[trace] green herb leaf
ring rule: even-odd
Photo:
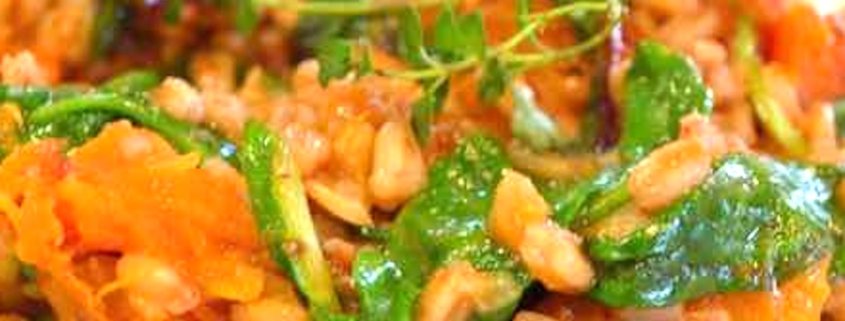
[[[372,59],[372,54],[371,50],[369,46],[365,46],[360,50],[359,55],[360,55],[358,63],[356,65],[356,76],[360,78],[361,77],[367,75],[373,74],[375,70],[374,65]]]
[[[417,66],[423,66],[427,64],[425,56],[426,52],[424,45],[423,29],[419,12],[412,8],[408,8],[401,11],[399,18],[399,26],[398,53],[403,59]]]
[[[511,72],[504,67],[498,59],[490,59],[485,63],[482,71],[482,75],[479,81],[478,88],[478,95],[484,103],[491,104],[493,103],[503,95],[507,87],[511,82]]]
[[[465,261],[499,279],[501,284],[506,284],[498,294],[502,298],[500,306],[490,307],[489,311],[477,316],[478,320],[497,321],[510,319],[523,290],[530,284],[528,277],[512,254],[496,245],[487,235],[486,220],[492,205],[492,198],[503,169],[510,167],[504,152],[495,140],[480,135],[463,139],[453,154],[436,162],[429,174],[428,186],[407,203],[391,227],[390,239],[385,250],[379,253],[367,250],[360,252],[355,269],[356,287],[362,295],[362,320],[414,320],[417,296],[428,281],[431,274],[439,268],[456,261]]]
[[[319,81],[323,86],[327,86],[332,79],[338,79],[347,76],[352,69],[352,48],[350,42],[343,40],[334,39],[326,42],[318,48],[317,58],[319,62]]]
[[[359,296],[360,313],[363,321],[414,321],[413,314],[407,313],[414,310],[417,296],[422,292],[420,286],[403,277],[403,272],[389,257],[380,251],[372,249],[362,249],[358,254],[353,266],[353,277]]]
[[[260,14],[256,0],[229,0],[233,2],[234,8],[234,19],[236,28],[241,34],[248,35],[257,27],[260,19]]]
[[[623,105],[624,109],[622,133],[619,147],[623,158],[627,161],[637,160],[645,156],[653,149],[676,138],[680,127],[680,119],[687,114],[693,113],[710,114],[713,104],[710,90],[705,85],[694,64],[687,58],[671,51],[662,45],[652,41],[643,41],[638,44],[632,65],[625,78]]]
[[[423,145],[427,144],[431,131],[431,127],[434,123],[437,115],[442,109],[446,97],[449,89],[449,84],[447,80],[441,79],[427,86],[424,95],[413,104],[412,109],[412,126],[418,141]]]
[[[182,16],[182,13],[184,5],[184,0],[166,0],[164,4],[165,5],[164,10],[164,15],[165,21],[169,24],[177,24],[180,20]]]
[[[589,242],[591,256],[603,273],[590,295],[611,307],[663,307],[717,293],[772,290],[778,283],[807,268],[832,251],[831,208],[832,187],[813,170],[799,166],[780,163],[774,160],[751,155],[731,155],[720,161],[711,175],[699,187],[658,214],[651,223],[620,239],[594,239]]]
[[[834,112],[837,131],[837,134],[839,138],[845,137],[845,100],[840,100],[834,104]]]
[[[433,33],[433,40],[432,49],[442,57],[444,61],[456,61],[471,56],[481,57],[484,53],[485,47],[484,29],[482,17],[478,12],[460,17],[456,15],[451,5],[447,5],[438,16],[435,23]]]
[[[553,219],[558,225],[569,228],[578,229],[586,227],[612,214],[630,200],[627,184],[628,172],[627,168],[617,168],[611,167],[597,174],[591,178],[574,184],[556,181],[548,181],[537,184],[540,191],[553,210]]]
[[[139,125],[156,131],[179,151],[186,152],[196,151],[207,157],[219,156],[231,161],[233,156],[234,145],[207,129],[175,119],[160,109],[148,105],[138,99],[110,92],[100,92],[96,91],[47,102],[31,111],[26,117],[27,131],[32,138],[45,134],[56,135],[60,137],[90,137],[91,132],[98,132],[100,127],[109,119],[121,118],[128,119]]]

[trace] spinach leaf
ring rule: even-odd
[[[623,124],[619,149],[626,162],[640,159],[653,149],[677,137],[679,129],[679,120],[685,115],[696,112],[709,115],[713,104],[710,90],[705,85],[694,64],[687,58],[672,52],[661,44],[651,41],[643,41],[638,44],[632,65],[625,78],[623,105]]]
[[[127,96],[108,92],[100,92],[95,91],[46,104],[32,111],[25,120],[29,131],[34,134],[45,133],[52,133],[63,137],[67,136],[82,135],[86,133],[98,132],[100,127],[109,120],[119,118],[128,119],[139,125],[155,131],[170,142],[176,149],[182,152],[198,151],[205,157],[218,156],[230,161],[234,161],[234,146],[211,131],[207,129],[175,119],[162,110]],[[80,115],[93,115],[108,115],[109,119],[99,116],[86,116],[91,117],[88,121],[77,124],[71,120],[79,120]],[[58,127],[58,129],[74,129],[71,133],[61,130],[53,129],[49,127]]]
[[[499,278],[505,283],[514,284],[514,289],[502,293],[502,306],[477,316],[481,320],[506,320],[510,317],[522,291],[529,284],[529,278],[509,252],[493,243],[486,233],[486,219],[491,207],[495,187],[501,177],[501,171],[510,166],[504,152],[494,140],[480,136],[474,136],[464,140],[452,155],[437,162],[430,172],[428,186],[404,207],[393,224],[386,247],[382,252],[363,251],[359,256],[354,267],[357,288],[362,297],[361,320],[413,320],[417,296],[425,285],[428,278],[436,269],[449,263],[461,260],[472,263],[479,270],[486,271]]]
[[[540,181],[537,185],[539,190],[551,207],[554,221],[561,226],[577,229],[585,227],[611,214],[629,201],[630,197],[627,187],[627,169],[611,167],[597,174],[591,178],[574,184],[560,181]]]
[[[601,270],[601,277],[590,295],[612,307],[653,307],[666,306],[715,293],[738,291],[771,290],[777,283],[806,268],[832,251],[831,224],[831,186],[813,170],[801,166],[784,164],[771,159],[747,155],[730,155],[721,160],[710,177],[692,192],[657,215],[652,223],[620,239],[594,239],[589,242],[591,256]]]

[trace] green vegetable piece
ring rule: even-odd
[[[288,145],[263,124],[251,120],[245,127],[242,149],[239,153],[241,171],[247,183],[253,212],[260,232],[269,249],[274,260],[288,273],[313,309],[324,309],[331,312],[340,312],[340,305],[334,289],[328,264],[324,258],[311,217],[303,185]],[[293,246],[297,251],[289,251]]]
[[[512,254],[495,244],[487,235],[486,220],[492,205],[493,194],[503,169],[510,167],[504,151],[493,139],[481,136],[473,136],[462,141],[453,154],[437,162],[430,172],[428,184],[416,197],[406,204],[393,224],[386,248],[383,252],[362,251],[354,267],[357,288],[362,297],[361,320],[414,320],[417,296],[435,270],[452,262],[467,261],[480,270],[487,272],[503,284],[498,305],[476,316],[478,320],[509,320],[523,291],[529,284],[529,278]]]
[[[346,40],[333,39],[325,42],[318,48],[317,57],[319,64],[319,80],[322,86],[327,86],[332,79],[337,79],[345,77],[352,69],[352,45]]]
[[[552,208],[553,218],[556,223],[564,227],[570,227],[576,229],[584,228],[610,215],[629,201],[630,197],[627,186],[628,171],[624,168],[608,168],[589,179],[575,184],[557,181],[547,181],[537,184],[541,193]]]
[[[32,140],[40,138],[55,137],[59,137],[68,139],[69,147],[79,146],[97,135],[104,126],[116,118],[112,115],[101,112],[89,112],[56,119],[48,123],[42,124],[34,124],[30,123],[25,126],[24,140]]]
[[[95,114],[108,115],[109,119],[116,118],[127,118],[140,125],[156,131],[171,143],[178,150],[182,152],[196,151],[207,157],[220,156],[228,160],[232,160],[234,146],[207,130],[173,118],[160,109],[151,107],[128,97],[112,93],[100,92],[92,92],[49,103],[32,111],[26,119],[29,130],[35,137],[42,133],[52,133],[58,136],[64,136],[64,130],[58,130],[56,124],[65,124],[74,128],[74,123],[67,124],[68,118],[85,114]],[[99,131],[99,126],[106,122],[99,116],[90,116],[91,120],[79,124],[80,128],[78,133],[72,133],[69,135],[84,135],[93,131]],[[94,125],[98,128],[87,128]]]
[[[834,105],[834,112],[837,131],[837,134],[839,138],[845,137],[845,100],[838,100]]]
[[[536,104],[535,98],[532,89],[524,85],[515,85],[511,88],[514,101],[514,108],[512,118],[511,127],[514,137],[525,143],[527,146],[536,151],[542,151],[562,147],[566,142],[566,140],[562,135],[557,123],[538,106]]]
[[[181,20],[184,4],[184,0],[166,0],[164,6],[164,18],[167,23],[172,25],[177,23]]]
[[[498,59],[489,59],[484,65],[481,78],[478,85],[478,95],[484,103],[492,104],[504,94],[506,87],[511,81],[511,73]]]
[[[260,13],[256,0],[232,0],[234,7],[234,19],[236,28],[241,34],[248,35],[257,27],[260,21]]]
[[[119,75],[107,81],[100,86],[100,90],[110,92],[127,95],[136,95],[144,93],[154,88],[161,82],[161,78],[156,72],[149,70],[134,70]]]
[[[426,58],[427,54],[424,46],[423,29],[419,12],[412,8],[406,8],[401,11],[399,15],[399,37],[397,47],[399,55],[405,60],[415,65],[422,66],[427,64]]]
[[[619,148],[623,159],[630,162],[642,158],[655,148],[677,137],[679,129],[679,121],[683,116],[692,113],[710,114],[713,104],[710,90],[705,85],[695,66],[689,59],[672,52],[661,44],[651,41],[643,41],[638,44],[632,65],[625,78],[623,103],[624,117]]]
[[[59,100],[80,94],[82,92],[76,88],[68,87],[61,87],[52,89],[47,87],[35,86],[24,86],[0,85],[0,101],[5,102],[11,102],[16,104],[21,108],[23,113],[27,114],[37,108],[53,101]]]
[[[808,150],[807,144],[799,130],[791,123],[778,102],[769,91],[761,70],[761,63],[757,53],[757,36],[752,21],[748,18],[739,20],[733,46],[739,60],[747,73],[747,97],[754,109],[756,115],[762,124],[765,131],[769,135],[792,156],[801,156]]]
[[[445,61],[456,61],[471,56],[480,57],[484,56],[485,46],[484,29],[483,20],[479,12],[463,16],[458,16],[451,5],[446,5],[443,10],[438,16],[434,26],[432,47],[436,53],[443,57]]]
[[[442,108],[449,89],[449,85],[448,81],[444,79],[440,79],[427,86],[424,95],[413,104],[412,109],[412,128],[419,143],[423,145],[427,144],[429,138],[431,134],[431,127],[434,123],[436,117]]]
[[[382,252],[372,249],[364,249],[359,252],[353,267],[353,275],[355,286],[359,293],[359,303],[362,314],[361,321],[414,321],[414,315],[408,312],[414,311],[417,297],[421,291],[420,286],[403,277],[402,270]]]
[[[591,12],[583,11],[577,11],[567,17],[574,28],[579,38],[584,39],[597,32],[600,28],[601,16]],[[558,0],[554,1],[559,5],[569,5],[581,2],[583,3],[596,2],[601,2],[606,0]]]
[[[612,307],[658,307],[667,306],[711,294],[738,291],[772,290],[776,284],[807,268],[831,252],[831,186],[814,170],[752,155],[730,155],[719,162],[711,176],[691,193],[658,214],[652,223],[620,239],[596,239],[589,242],[591,256],[601,270],[601,277],[591,293],[592,297]]]

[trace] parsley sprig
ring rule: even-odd
[[[319,48],[318,58],[321,64],[320,78],[325,86],[331,79],[347,77],[352,72],[357,75],[374,74],[416,81],[424,87],[423,96],[413,105],[412,122],[416,135],[422,143],[426,142],[430,133],[430,126],[441,109],[448,91],[449,80],[455,75],[481,69],[478,95],[484,101],[492,101],[500,97],[511,84],[513,77],[525,71],[559,61],[571,59],[587,52],[603,44],[621,18],[623,7],[620,0],[571,2],[545,11],[531,12],[529,0],[519,0],[517,14],[520,29],[508,39],[494,46],[486,42],[483,21],[479,12],[459,15],[449,3],[445,4],[428,34],[424,31],[418,11],[412,7],[399,11],[398,18],[399,22],[397,51],[400,57],[408,63],[409,69],[398,70],[386,69],[374,69],[369,57],[370,46],[365,39],[335,39],[327,41]],[[604,26],[597,32],[574,45],[561,48],[548,47],[539,40],[538,34],[552,22],[565,17],[586,14],[603,14],[605,18]],[[530,43],[532,50],[522,51],[524,43]]]

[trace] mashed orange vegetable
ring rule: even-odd
[[[113,282],[115,260],[121,256],[140,255],[158,260],[173,268],[190,286],[198,288],[205,303],[215,299],[249,301],[257,299],[263,292],[265,256],[250,213],[244,183],[237,173],[224,165],[203,166],[197,154],[180,155],[161,138],[151,131],[135,128],[126,121],[110,125],[96,138],[64,157],[63,142],[56,140],[43,140],[20,148],[5,161],[0,169],[0,198],[12,200],[19,209],[2,209],[13,224],[17,237],[14,245],[19,258],[49,276],[50,281],[41,282],[42,290],[58,311],[75,311],[99,320],[106,320],[105,313],[109,306],[121,304],[120,285],[110,287],[118,289],[96,294]],[[93,262],[102,265],[94,276],[77,273],[78,267]]]

